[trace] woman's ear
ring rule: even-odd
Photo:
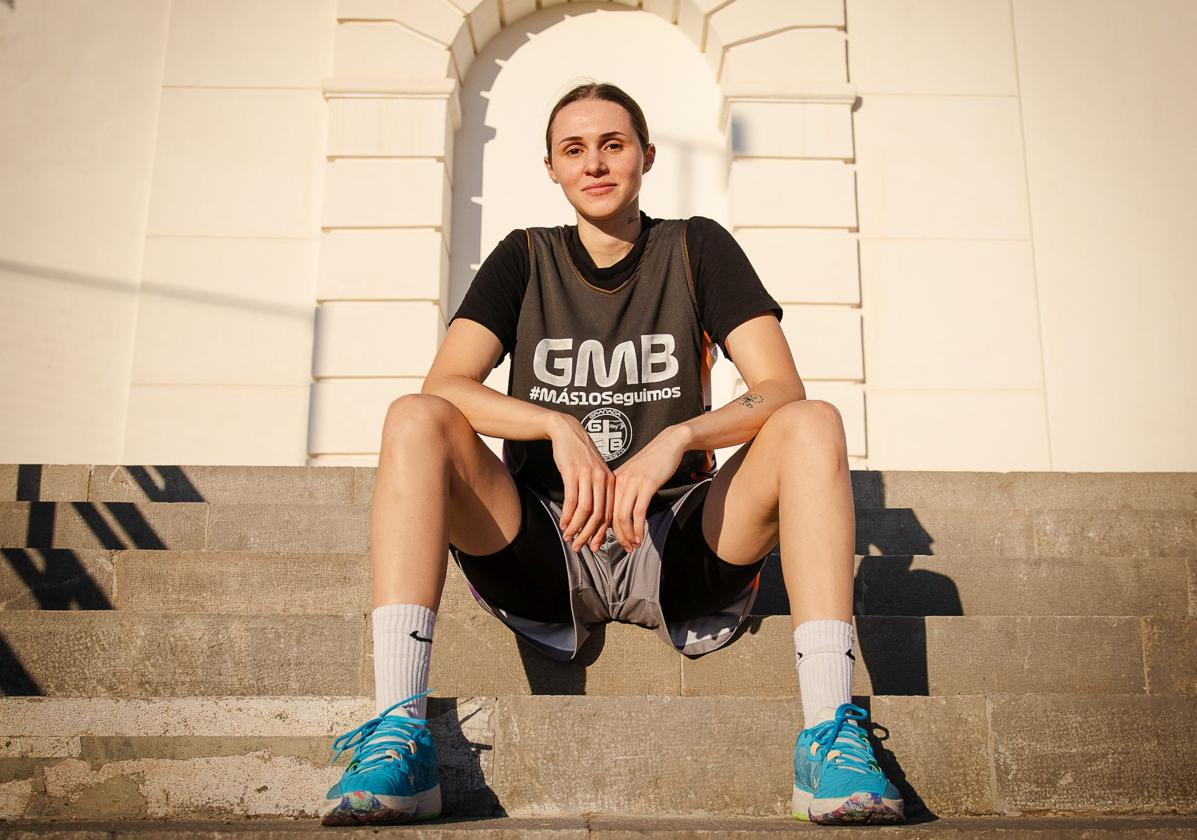
[[[555,183],[559,183],[557,180],[553,171],[552,165],[549,157],[545,155],[544,159],[544,163],[548,174],[551,180]]]
[[[648,172],[651,168],[654,162],[656,149],[654,144],[650,143],[645,151],[645,160],[643,172]]]

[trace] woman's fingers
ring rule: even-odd
[[[603,531],[603,538],[605,538],[607,530],[609,530],[612,523],[614,507],[615,489],[615,478],[613,474],[608,477],[604,502]]]
[[[572,516],[564,529],[564,534],[566,539],[573,542],[587,522],[591,517],[593,506],[593,493],[590,486],[588,477],[585,472],[580,472],[577,477],[576,490],[577,503]]]
[[[616,532],[624,548],[629,552],[635,548],[635,544],[632,523],[632,508],[636,500],[635,490],[629,487],[625,483],[617,486],[614,520],[616,524]]]
[[[648,498],[638,498],[635,504],[634,503],[632,516],[634,533],[633,538],[637,547],[643,543],[645,536],[645,524],[648,502]]]
[[[563,488],[564,494],[561,518],[558,525],[564,530],[572,519],[577,500],[577,483],[575,477],[567,474],[563,474]]]
[[[595,509],[598,513],[598,528],[590,539],[590,552],[595,552],[602,547],[602,543],[607,537],[607,526],[610,522],[610,499],[612,495],[614,480],[614,476],[604,475],[602,482],[596,485],[597,497],[595,501]]]
[[[591,501],[591,514],[578,534],[573,547],[576,552],[594,536],[602,522],[605,499],[605,484],[601,471],[597,470],[589,476],[589,490]]]

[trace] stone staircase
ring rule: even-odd
[[[374,715],[368,538],[373,469],[348,467],[187,467],[0,465],[0,745],[0,837],[139,833],[152,824],[165,836],[317,830],[316,805],[350,758],[330,764],[332,739]],[[911,824],[895,829],[928,834],[1090,836],[1123,829],[1154,836],[1192,836],[1197,819],[1197,481],[1195,473],[1002,473],[853,471],[857,534],[855,702],[870,709],[881,765],[904,792]],[[801,828],[841,834],[889,829],[828,829],[788,820],[793,740],[802,720],[784,587],[773,557],[751,623],[730,647],[693,661],[676,654],[643,628],[613,623],[596,633],[575,663],[557,664],[528,648],[474,603],[453,563],[436,625],[429,714],[440,753],[446,819],[405,831],[431,836],[757,836]]]

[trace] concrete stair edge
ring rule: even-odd
[[[428,713],[438,749],[448,813],[490,814],[500,807],[513,816],[562,816],[597,813],[756,816],[787,814],[793,740],[802,723],[799,698],[614,698],[538,696],[437,699]],[[285,698],[184,698],[169,702],[42,701],[17,698],[0,699],[1,717],[22,734],[5,733],[6,749],[26,756],[17,775],[10,769],[9,806],[6,818],[95,816],[96,807],[112,817],[184,818],[239,817],[257,814],[312,816],[320,794],[338,779],[349,754],[330,764],[332,734],[347,731],[374,714],[370,698],[316,698],[307,706]],[[877,759],[908,801],[908,813],[965,816],[1041,813],[1192,813],[1197,811],[1197,770],[1187,755],[1197,735],[1197,706],[1157,697],[1113,696],[1094,699],[1054,695],[996,695],[930,698],[862,697],[870,709]],[[62,715],[83,714],[116,734],[62,737]],[[222,734],[230,717],[251,735]]]
[[[7,645],[0,671],[9,694],[148,696],[373,693],[372,627],[367,614],[257,616],[119,611],[14,611],[0,611],[0,631]],[[857,616],[853,687],[859,694],[940,695],[996,691],[1069,692],[1090,697],[1114,692],[1193,697],[1197,692],[1197,663],[1190,654],[1197,642],[1197,619],[1124,616],[935,616],[929,617]],[[495,618],[477,610],[469,614],[438,616],[429,685],[448,694],[560,694],[685,696],[723,694],[729,684],[745,695],[789,696],[796,682],[792,634],[788,615],[751,618],[731,644],[698,659],[683,657],[647,629],[621,622],[599,625],[573,662],[559,663],[530,648]]]
[[[879,830],[878,826],[830,827],[805,824],[790,818],[707,818],[631,817],[592,815],[584,817],[522,818],[506,817],[467,819],[444,817],[414,825],[372,827],[371,834],[429,840],[509,840],[526,837],[548,840],[627,840],[649,838],[756,840],[796,831],[840,838],[873,838]],[[1197,817],[1182,815],[1129,816],[1088,815],[1055,817],[951,817],[910,823],[896,830],[909,837],[998,838],[1023,837],[1061,839],[1074,838],[1096,839],[1109,837],[1186,838],[1197,835]],[[327,837],[330,831],[313,820],[246,819],[237,822],[217,821],[85,821],[57,822],[22,820],[0,824],[0,839],[39,838],[46,840],[77,840],[97,838],[205,838],[229,837],[241,840],[274,840],[278,838]]]

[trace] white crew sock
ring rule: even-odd
[[[394,703],[426,690],[432,646],[431,642],[436,613],[427,607],[416,604],[389,604],[374,608],[372,612],[376,703],[376,713],[380,714]],[[405,714],[410,717],[425,718],[426,696],[394,709],[390,714]]]
[[[805,729],[833,718],[836,710],[842,703],[851,702],[851,681],[854,658],[852,654],[854,631],[853,623],[829,619],[817,619],[801,623],[794,631],[796,654],[796,666],[799,678]]]

